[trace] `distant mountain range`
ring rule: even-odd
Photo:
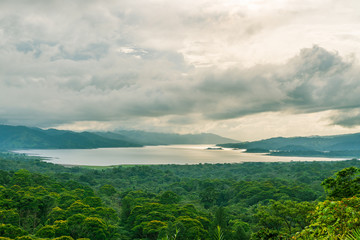
[[[139,131],[100,132],[77,132],[62,130],[51,129],[45,130],[38,128],[19,126],[0,125],[0,150],[27,149],[82,149],[97,148],[120,147],[140,147],[146,145],[182,144],[211,144],[229,142],[237,142],[234,140],[225,138],[212,134],[193,134],[184,135],[176,134],[154,133]]]
[[[360,156],[360,133],[354,133],[356,134],[351,134],[327,136],[296,137],[287,138],[281,137],[267,139],[258,141],[222,144],[219,144],[219,146],[232,148],[247,149],[248,152],[268,152],[273,155],[282,155],[321,156]]]
[[[208,133],[196,134],[183,134],[162,133],[139,131],[134,130],[130,131],[123,130],[112,132],[77,132],[62,130],[51,129],[45,130],[38,128],[19,126],[0,125],[0,150],[29,149],[81,149],[98,148],[121,147],[141,147],[145,145],[195,144],[217,144],[222,147],[241,149],[247,149],[248,152],[254,152],[267,153],[272,155],[291,156],[321,156],[328,157],[335,156],[360,157],[360,133],[328,136],[296,137],[286,138],[280,137],[250,142],[238,142],[235,140]]]
[[[226,138],[213,134],[208,133],[194,134],[183,134],[163,133],[149,132],[133,130],[129,131],[125,130],[114,132],[97,132],[96,134],[107,138],[121,140],[125,140],[139,143],[143,145],[158,145],[181,144],[217,144],[233,142],[238,142],[232,139]]]
[[[96,134],[88,132],[83,132],[79,133],[70,131],[58,130],[55,129],[43,130],[39,128],[33,128],[22,126],[16,126],[0,125],[0,149],[61,149],[76,148],[80,149],[85,148],[119,147],[138,147],[143,145],[136,143],[123,140],[117,140],[105,138]]]

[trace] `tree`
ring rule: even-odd
[[[213,186],[210,186],[205,189],[205,190],[200,193],[200,197],[201,201],[204,205],[205,208],[209,208],[214,205],[215,202],[218,197],[219,193],[218,192]]]
[[[9,173],[3,170],[0,170],[0,185],[8,184],[10,182],[11,178]]]
[[[160,203],[165,204],[175,204],[179,202],[180,201],[180,197],[175,193],[171,191],[167,191],[163,193],[160,196]]]
[[[86,237],[82,235],[83,233],[84,221],[86,218],[87,217],[81,214],[76,214],[74,215],[73,215],[67,219],[67,226],[70,234],[69,235],[74,238],[76,239],[82,237]]]
[[[56,208],[53,208],[51,212],[50,212],[48,216],[48,220],[47,220],[49,224],[52,224],[56,221],[61,220],[66,220],[66,211],[58,207],[54,207]]]
[[[228,224],[227,214],[226,213],[224,207],[220,207],[216,209],[214,223],[215,226],[219,226],[222,230],[222,231],[227,228]]]
[[[359,169],[354,167],[351,167],[343,169],[335,174],[335,177],[331,177],[326,179],[322,182],[322,184],[329,197],[332,199],[336,199],[338,200],[342,198],[346,198],[351,197],[359,193],[360,189],[360,180]]]
[[[30,186],[32,185],[32,181],[33,179],[30,172],[28,170],[22,169],[16,172],[12,178],[11,183],[13,185],[26,186]]]
[[[93,240],[100,240],[109,239],[109,234],[105,223],[102,219],[95,217],[87,217],[84,221],[82,225],[82,232],[81,237],[85,237],[89,238]]]
[[[318,203],[315,209],[310,216],[311,221],[309,226],[299,233],[295,235],[296,239],[340,239],[346,239],[346,235],[350,233],[356,229],[360,227],[360,198],[354,196],[350,198],[344,198],[338,201],[328,200]]]
[[[250,228],[249,224],[240,220],[234,220],[229,222],[231,225],[231,229],[232,237],[229,239],[238,240],[246,240],[250,239]]]
[[[199,220],[188,217],[182,216],[181,216],[177,218],[175,223],[179,229],[179,236],[178,234],[179,239],[193,240],[194,239],[202,239],[204,238],[206,234],[206,229],[205,231],[204,227]]]
[[[46,195],[38,199],[38,210],[39,208],[38,214],[38,218],[40,218],[40,222],[43,224],[44,224],[49,214],[52,210],[55,205],[56,198],[55,200],[55,198],[48,195]]]
[[[269,205],[260,205],[257,209],[255,216],[257,223],[257,227],[263,235],[268,232],[272,236],[276,233],[283,236],[292,236],[295,232],[300,231],[308,225],[308,220],[307,216],[309,212],[313,209],[313,204],[306,202],[298,202],[289,200],[283,201],[277,201],[271,200]],[[268,229],[269,231],[265,230]]]
[[[10,224],[0,224],[0,236],[5,237],[14,238],[19,237],[25,235],[27,235],[27,232],[18,227],[14,226]]]
[[[102,186],[102,188],[101,186],[99,190],[100,194],[102,194],[111,197],[109,196],[113,196],[116,192],[115,188],[112,185],[106,184]]]
[[[121,204],[121,220],[124,222],[126,222],[131,213],[132,208],[132,204],[133,200],[130,196],[126,196],[122,199]]]
[[[217,226],[216,230],[214,231],[213,238],[215,240],[223,240],[225,239],[224,236],[223,232],[220,226]]]
[[[161,221],[157,220],[153,220],[151,221],[146,223],[146,224],[143,229],[143,231],[144,235],[148,237],[150,239],[154,240],[158,239],[158,236],[160,232],[166,228],[167,224]]]
[[[75,214],[85,214],[89,212],[90,210],[90,206],[86,204],[85,204],[80,200],[76,200],[67,210],[68,214],[72,215]]]
[[[15,211],[17,210],[12,209],[8,210],[1,210],[0,208],[0,223],[7,224],[11,224],[15,226],[17,226],[19,223],[19,214]]]
[[[54,226],[46,225],[45,225],[36,232],[36,236],[43,238],[54,238],[55,236],[55,228]]]
[[[83,202],[91,207],[100,207],[102,204],[102,200],[98,197],[85,197],[87,198],[83,199]]]

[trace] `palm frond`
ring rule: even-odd
[[[354,229],[352,232],[352,233],[347,234],[347,236],[346,236],[348,240],[360,240],[360,228],[356,228],[358,229]]]
[[[214,234],[213,239],[214,240],[224,240],[224,236],[220,226],[217,226],[217,227]]]

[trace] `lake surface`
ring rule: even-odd
[[[307,157],[288,157],[270,156],[258,153],[246,153],[240,150],[225,149],[223,150],[207,150],[208,147],[215,147],[208,145],[169,145],[167,146],[148,146],[140,148],[110,148],[88,149],[73,149],[39,150],[20,150],[15,152],[20,153],[24,153],[28,155],[44,157],[47,162],[64,165],[76,165],[99,166],[126,165],[141,164],[145,165],[154,164],[188,164],[211,163],[230,163],[253,162],[279,162],[302,161],[327,161],[346,160],[343,158],[329,158]]]

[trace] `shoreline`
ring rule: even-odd
[[[128,167],[146,165],[186,165],[209,164],[230,164],[250,162],[288,162],[341,161],[355,159],[352,157],[345,157],[333,156],[329,157],[317,156],[276,156],[264,153],[248,153],[234,149],[225,149],[222,151],[210,151],[206,149],[213,146],[207,145],[167,145],[163,146],[155,146],[135,149],[133,148],[112,148],[63,150],[65,149],[51,150],[28,150],[20,151],[18,150],[9,152],[9,154],[14,154],[25,155],[30,158],[36,158],[42,161],[70,168],[76,167],[97,169],[106,168],[112,168],[117,166]]]

